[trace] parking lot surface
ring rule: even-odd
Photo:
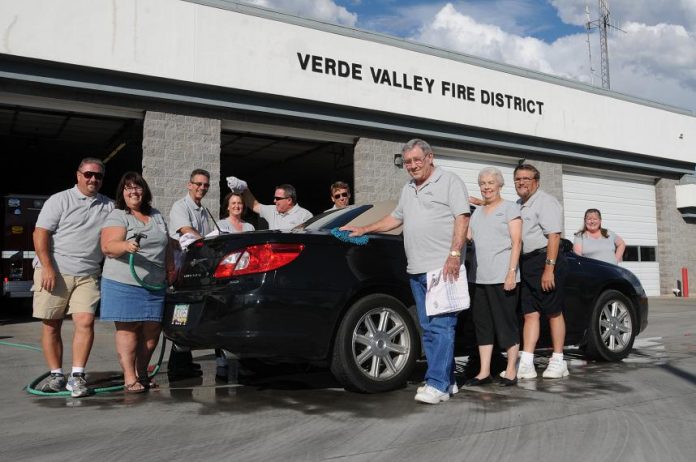
[[[0,438],[3,461],[97,460],[101,462],[138,460],[341,461],[458,461],[465,460],[518,461],[554,460],[573,461],[694,461],[696,456],[696,299],[651,298],[648,329],[638,337],[630,357],[619,363],[586,362],[578,348],[565,350],[571,375],[566,379],[521,381],[517,387],[501,388],[495,385],[463,389],[448,402],[433,406],[416,403],[413,399],[420,375],[404,389],[377,395],[362,395],[343,391],[325,370],[287,366],[266,374],[244,377],[241,384],[216,384],[213,351],[194,352],[204,371],[204,377],[169,383],[165,374],[158,374],[159,390],[140,395],[102,394],[80,399],[31,396],[23,387],[46,370],[38,343],[40,324],[24,317],[0,315],[0,360],[2,364]],[[97,322],[96,340],[87,370],[90,383],[108,383],[118,376],[119,369],[114,351],[112,323]],[[464,381],[468,358],[458,358],[459,383]],[[542,352],[536,363],[539,370],[546,366],[548,352]],[[70,322],[64,327],[64,339],[71,339]],[[70,364],[69,341],[65,364]]]

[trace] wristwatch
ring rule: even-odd
[[[545,264],[553,266],[556,264],[556,260],[552,259],[546,259],[545,262]]]
[[[449,256],[454,257],[461,257],[461,252],[456,250],[453,250],[449,252]]]

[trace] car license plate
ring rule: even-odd
[[[188,317],[189,311],[189,304],[176,304],[174,308],[171,324],[177,326],[183,326],[187,324]]]

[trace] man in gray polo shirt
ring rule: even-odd
[[[204,237],[213,230],[207,210],[202,204],[202,200],[206,195],[210,187],[210,173],[203,169],[194,169],[191,173],[187,187],[188,193],[172,205],[169,218],[169,227],[170,237],[178,242],[181,237],[186,234],[192,235],[196,238]],[[198,377],[202,375],[199,364],[193,362],[191,351],[189,347],[173,344],[168,363],[168,373],[170,380],[189,377]]]
[[[459,177],[434,165],[432,148],[424,140],[414,139],[405,144],[402,150],[403,164],[412,178],[403,188],[397,207],[391,214],[372,224],[362,227],[343,227],[351,232],[351,236],[359,236],[367,233],[388,231],[403,225],[404,245],[407,258],[407,269],[420,323],[423,330],[423,342],[428,366],[425,377],[425,386],[419,388],[415,398],[419,402],[434,404],[448,400],[451,393],[458,392],[454,377],[454,339],[458,313],[449,313],[428,317],[425,308],[425,295],[427,288],[427,272],[442,268],[443,277],[449,281],[457,280],[462,262],[470,213],[467,188]]]
[[[262,204],[257,200],[249,189],[245,188],[242,194],[245,204],[261,217],[267,221],[270,230],[288,230],[310,219],[313,215],[307,210],[299,206],[297,202],[297,194],[295,188],[289,184],[281,184],[275,188],[274,199],[274,205],[266,205]],[[228,180],[228,186],[230,183],[230,179],[235,178],[231,176]]]
[[[84,370],[93,344],[95,312],[100,300],[98,279],[101,272],[101,263],[104,258],[100,247],[100,231],[104,221],[113,208],[112,201],[99,193],[106,168],[101,160],[93,158],[84,158],[76,171],[77,184],[72,188],[53,195],[46,201],[39,215],[33,235],[36,257],[34,261],[34,283],[33,316],[42,320],[42,347],[45,359],[50,369],[50,375],[43,385],[41,390],[58,392],[65,386],[74,398],[89,395]],[[62,369],[63,347],[61,332],[63,320],[67,313],[72,316],[74,331],[72,348],[73,358],[72,371],[67,383]]]
[[[533,362],[536,344],[539,338],[541,314],[545,315],[549,320],[553,349],[552,358],[543,374],[543,378],[561,378],[569,375],[567,364],[563,359],[563,350],[565,338],[565,323],[563,314],[565,281],[568,269],[564,255],[559,251],[563,219],[562,209],[557,200],[539,188],[540,173],[533,165],[523,164],[516,167],[514,171],[515,187],[519,197],[520,212],[523,223],[522,234],[523,247],[520,259],[521,275],[521,307],[524,315],[523,344],[517,375],[519,379],[529,379],[538,377]]]

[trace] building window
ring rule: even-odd
[[[623,256],[623,261],[630,262],[656,262],[656,248],[652,246],[626,246]]]

